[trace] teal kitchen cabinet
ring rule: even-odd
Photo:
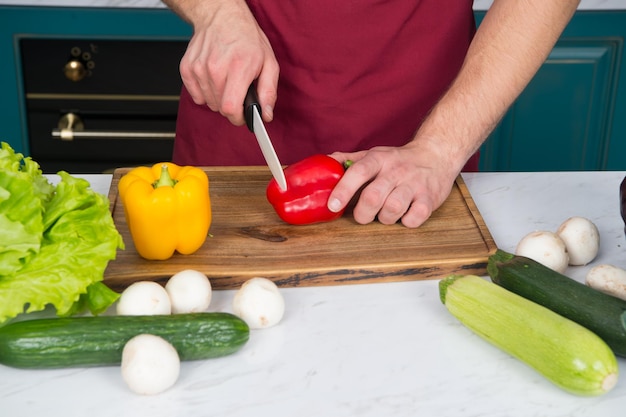
[[[626,11],[578,11],[574,17],[546,62],[482,147],[481,171],[614,170],[626,170],[626,56],[624,52],[624,40],[626,36]],[[168,9],[27,7],[0,6],[0,55],[3,63],[0,68],[0,141],[7,141],[18,151],[29,154],[29,145],[18,43],[25,37],[82,37],[108,39],[187,39],[191,34],[191,28]],[[475,13],[479,23],[486,12],[480,11]]]
[[[624,53],[624,40],[626,36],[626,11],[601,12],[581,11],[576,13],[547,60],[486,142],[481,149],[481,171],[555,171],[578,170],[626,170],[626,57]],[[483,13],[476,16],[480,22]]]

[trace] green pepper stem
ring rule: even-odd
[[[154,188],[162,187],[167,186],[172,187],[178,182],[172,178],[169,172],[168,167],[165,163],[161,167],[161,173],[159,179],[157,180],[152,184]]]
[[[354,162],[351,160],[346,160],[343,165],[344,166],[344,170],[347,170]]]

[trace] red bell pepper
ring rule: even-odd
[[[287,190],[283,191],[274,178],[268,185],[266,192],[267,199],[271,203],[279,217],[285,222],[295,225],[300,225],[331,221],[340,217],[344,211],[332,212],[326,207],[331,192],[345,172],[344,165],[327,155],[313,155],[289,166],[284,171],[287,183]]]

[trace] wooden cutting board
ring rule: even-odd
[[[201,248],[192,255],[176,255],[165,261],[150,261],[142,259],[136,252],[125,220],[123,207],[117,191],[118,180],[131,168],[121,168],[114,171],[109,196],[114,221],[125,242],[126,249],[118,251],[117,258],[110,262],[105,272],[105,283],[118,291],[139,280],[152,280],[164,284],[171,275],[188,268],[201,271],[209,277],[215,289],[237,288],[247,279],[257,276],[269,278],[282,287],[333,285],[432,279],[437,279],[452,273],[485,275],[487,257],[495,252],[496,246],[461,177],[458,178],[447,201],[418,229],[408,229],[400,224],[384,225],[376,222],[365,225],[356,224],[349,211],[340,219],[332,222],[301,226],[289,225],[280,220],[265,197],[265,189],[272,176],[266,167],[204,167],[209,177],[213,219],[209,237]]]

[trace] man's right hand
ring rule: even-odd
[[[273,117],[273,110],[277,97],[277,90],[279,67],[269,41],[257,23],[244,0],[216,0],[212,1],[200,0],[165,0],[164,2],[185,20],[192,24],[194,32],[186,51],[180,63],[180,70],[182,81],[196,104],[202,105],[206,104],[211,110],[219,112],[235,125],[239,126],[244,124],[243,103],[248,88],[253,81],[257,79],[257,92],[264,120],[269,122]]]

